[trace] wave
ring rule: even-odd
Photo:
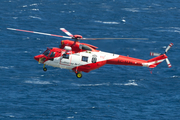
[[[29,6],[37,6],[39,4],[36,3],[32,3],[34,4],[30,4]]]
[[[31,18],[38,19],[42,19],[40,17],[32,16],[28,16]]]
[[[17,19],[19,17],[13,17],[13,19]]]
[[[122,10],[128,11],[131,12],[140,12],[139,8],[123,8]]]
[[[170,77],[172,78],[180,78],[180,76],[174,75],[172,76]]]
[[[105,83],[93,84],[80,84],[72,83],[72,85],[81,87],[88,86],[109,86],[109,83]]]
[[[125,85],[123,86],[138,86],[138,84],[134,81],[136,80],[129,80],[129,82],[127,83],[122,83],[124,84],[120,83],[113,83],[113,85],[121,86]]]
[[[129,82],[127,83],[111,83],[113,84],[109,83],[105,83],[93,84],[80,84],[72,83],[72,85],[80,87],[94,86],[138,86],[138,84],[134,81],[136,80],[129,80]]]
[[[27,5],[23,5],[23,7],[27,7]]]
[[[34,84],[38,84],[42,85],[53,84],[48,81],[44,81],[36,80],[28,80],[23,83]]]
[[[73,116],[69,117],[66,118],[68,119],[73,119],[75,117]]]
[[[15,66],[0,66],[0,69],[10,69],[14,67]]]
[[[101,21],[94,21],[98,23],[109,24],[121,24],[118,22],[113,22]]]
[[[39,9],[30,9],[34,11],[39,11]]]
[[[144,28],[148,30],[153,30],[159,32],[175,32],[180,33],[180,27],[157,27],[153,28]]]

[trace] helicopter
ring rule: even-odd
[[[155,68],[158,65],[165,60],[166,60],[168,66],[170,69],[171,65],[166,54],[168,51],[173,45],[173,43],[170,43],[163,54],[150,52],[151,57],[152,56],[157,56],[153,58],[148,60],[139,59],[127,56],[120,55],[112,53],[105,52],[98,50],[97,51],[97,47],[89,44],[78,42],[81,40],[88,40],[109,39],[145,39],[143,38],[84,38],[80,35],[74,35],[72,34],[64,28],[60,28],[60,30],[69,36],[64,36],[46,33],[33,31],[17,29],[13,28],[7,28],[8,30],[12,30],[17,31],[26,32],[44,35],[59,37],[63,38],[67,38],[68,40],[62,40],[60,45],[58,46],[60,47],[47,48],[42,54],[34,56],[34,59],[39,62],[37,63],[43,64],[43,71],[47,71],[46,65],[59,68],[72,70],[75,74],[77,78],[82,78],[82,72],[86,72],[87,73],[91,71],[99,68],[107,64],[116,65],[120,65],[139,66],[151,68]],[[74,39],[74,41],[70,40],[69,39]]]

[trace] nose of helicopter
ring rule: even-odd
[[[39,59],[43,57],[43,55],[36,55],[38,56],[34,56],[34,59],[39,62]]]

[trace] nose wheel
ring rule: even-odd
[[[76,72],[76,77],[78,78],[82,78],[82,73],[78,72],[77,74]]]
[[[46,69],[45,65],[44,63],[43,70],[43,71],[47,71],[47,67]]]

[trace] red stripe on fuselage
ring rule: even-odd
[[[99,68],[106,64],[106,59],[105,61],[95,62],[97,63],[92,63],[84,65],[78,66],[73,68],[72,70],[76,72],[79,71],[87,72],[87,73],[91,71]]]
[[[121,65],[125,65],[138,66],[143,66],[142,63],[147,63],[147,61],[145,60],[135,58],[127,57],[128,56],[123,56],[119,55],[119,57],[113,59],[107,60],[107,64]]]

